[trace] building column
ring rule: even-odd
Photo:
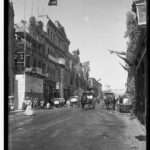
[[[15,85],[14,100],[15,100],[14,103],[14,109],[17,110],[21,110],[22,109],[22,105],[25,97],[25,74],[21,74],[19,75],[15,75]]]

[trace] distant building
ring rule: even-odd
[[[116,96],[121,95],[125,95],[126,89],[111,89],[111,90]]]
[[[102,84],[98,82],[95,78],[89,78],[88,81],[88,88],[92,91],[93,91],[95,96],[98,97],[102,98],[103,96],[102,88]]]

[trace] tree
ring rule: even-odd
[[[132,73],[135,67],[135,52],[139,38],[140,32],[138,26],[138,24],[135,13],[131,11],[130,10],[127,14],[126,25],[127,29],[124,36],[126,39],[127,37],[129,41],[127,43],[127,52],[126,59],[133,65],[129,65],[128,73],[127,84],[127,91],[128,95],[132,102],[135,98],[135,79],[133,73]]]

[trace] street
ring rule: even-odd
[[[50,150],[48,149],[55,150],[130,150],[129,146],[127,143],[127,136],[126,132],[127,128],[127,124],[123,120],[121,116],[117,115],[117,112],[108,111],[104,110],[100,104],[97,104],[95,110],[81,110],[81,108],[68,108],[70,107],[57,108],[49,110],[38,110],[34,116],[24,116],[23,113],[15,115],[10,115],[9,120],[9,149],[12,150]]]

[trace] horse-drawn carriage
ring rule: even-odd
[[[85,91],[87,92],[83,92],[83,94],[81,100],[82,109],[84,109],[86,105],[86,108],[91,109],[90,108],[94,109],[95,108],[96,100],[93,93],[89,91]]]
[[[113,92],[105,92],[104,94],[104,98],[105,106],[106,110],[112,109],[115,110],[115,106],[116,102],[115,96]]]

